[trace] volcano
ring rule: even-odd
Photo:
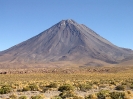
[[[129,49],[121,48],[116,46],[107,40],[102,37],[86,26],[82,24],[78,24],[78,23],[70,19],[68,20],[63,20],[56,24],[50,28],[35,36],[27,40],[8,49],[4,51],[0,52],[0,63],[37,63],[56,62],[69,62],[82,63],[88,65],[94,65],[97,61],[97,63],[102,62],[110,64],[115,64],[127,59],[131,59],[129,58],[133,56],[133,51]]]

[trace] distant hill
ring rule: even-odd
[[[127,58],[133,56],[133,52],[132,50],[118,47],[113,44],[99,35],[89,28],[82,24],[78,24],[78,23],[72,20],[63,20],[61,21],[50,28],[44,31],[36,36],[29,39],[4,51],[0,52],[0,63],[21,63],[25,64],[34,63],[39,64],[37,63],[45,64],[43,63],[62,62],[66,62],[86,65],[87,66],[101,66],[107,63],[108,64],[115,64],[119,63],[125,59],[129,59]]]

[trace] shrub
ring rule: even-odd
[[[128,92],[124,92],[124,99],[133,99],[131,97],[132,95],[130,91],[126,91]]]
[[[38,91],[39,88],[38,87],[36,84],[30,84],[30,85],[23,88],[22,91]]]
[[[49,90],[49,88],[47,87],[43,87],[42,92],[45,92]]]
[[[110,84],[115,85],[116,85],[116,82],[114,81],[110,81]]]
[[[100,83],[98,81],[94,81],[93,84],[98,85]]]
[[[133,84],[129,86],[131,87],[129,88],[133,89]]]
[[[32,84],[30,85],[29,86],[30,90],[33,91],[38,91],[38,88],[36,84]]]
[[[84,99],[83,97],[78,96],[72,91],[63,91],[63,92],[59,94],[59,98],[60,97],[59,99]]]
[[[58,88],[58,91],[62,91],[60,92],[67,91],[71,91],[72,90],[73,92],[74,88],[74,87],[68,84],[61,86]]]
[[[9,96],[10,98],[11,99],[17,99],[17,95],[13,94]]]
[[[0,94],[6,94],[11,92],[11,87],[6,85],[2,86],[0,90]]]
[[[58,87],[57,83],[52,83],[49,85],[45,87],[53,88],[57,88]]]
[[[27,99],[27,97],[25,96],[21,96],[17,99]]]
[[[60,97],[64,99],[70,97],[74,97],[75,95],[76,94],[72,91],[63,91],[63,92],[59,94]]]
[[[40,95],[36,95],[38,96],[31,96],[31,99],[43,99],[45,98]]]
[[[125,87],[123,85],[119,85],[114,88],[117,90],[125,90]]]
[[[91,85],[87,84],[83,84],[79,86],[80,90],[83,91],[87,91],[91,89],[93,87]]]
[[[124,99],[125,94],[122,92],[111,92],[110,95],[111,99]]]
[[[85,99],[97,99],[97,98],[96,94],[90,94],[90,95],[85,97]]]
[[[84,98],[79,96],[75,96],[71,99],[84,99]],[[94,98],[93,97],[93,99],[94,99]]]
[[[107,90],[102,90],[98,93],[97,94],[98,99],[106,99],[104,98],[109,97],[109,91]]]
[[[25,87],[21,90],[24,91],[30,91],[31,89],[27,86],[28,87]]]

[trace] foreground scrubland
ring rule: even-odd
[[[131,69],[127,69],[129,70],[119,72],[111,73],[106,72],[106,73],[91,72],[79,73],[72,73],[68,74],[64,73],[40,73],[20,74],[1,74],[0,77],[0,98],[3,99],[133,99],[133,70]]]

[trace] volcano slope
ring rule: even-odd
[[[88,66],[101,66],[107,64],[115,64],[119,63],[124,60],[129,59],[133,56],[133,52],[132,50],[118,47],[113,44],[99,35],[89,28],[82,24],[78,24],[78,23],[70,19],[68,20],[63,20],[46,30],[36,36],[33,37],[27,40],[8,49],[4,51],[0,52],[0,66],[4,68],[6,63],[6,67],[10,68],[10,65],[13,64],[12,67],[16,65],[14,64],[17,64],[18,68],[20,64],[23,64],[26,68],[27,64],[43,64],[43,66],[50,64],[54,64],[58,63],[58,66],[62,64],[69,63],[69,66],[71,63],[78,64]],[[33,66],[34,68],[34,65],[30,66],[32,67]]]

